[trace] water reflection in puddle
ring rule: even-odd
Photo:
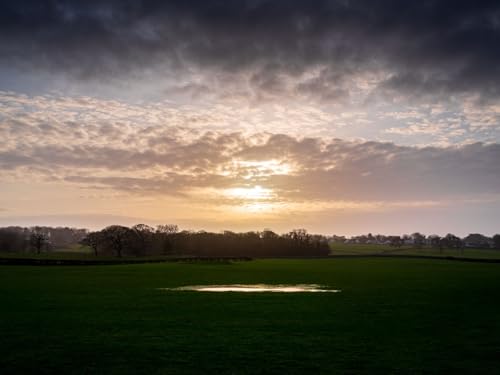
[[[231,285],[204,285],[186,286],[171,288],[159,288],[160,290],[171,291],[187,291],[210,292],[275,292],[286,293],[309,292],[322,292],[337,293],[341,291],[337,289],[329,289],[328,287],[316,284],[281,285],[259,284],[233,284]]]

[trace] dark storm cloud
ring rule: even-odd
[[[194,1],[6,1],[0,5],[0,58],[4,66],[13,64],[31,70],[37,68],[60,72],[81,78],[99,78],[133,73],[145,68],[183,69],[188,66],[225,72],[254,71],[258,86],[279,90],[281,86],[276,72],[297,74],[319,66],[324,67],[329,84],[313,80],[297,88],[308,91],[323,90],[326,98],[344,95],[343,80],[359,73],[381,71],[387,74],[380,88],[385,91],[410,92],[418,94],[474,91],[489,96],[498,94],[500,79],[500,4],[496,1],[430,1],[420,2],[386,1],[268,0],[226,1],[204,0]]]

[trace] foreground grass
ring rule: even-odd
[[[418,374],[466,373],[497,374],[500,349],[500,267],[496,264],[476,264],[431,260],[405,259],[325,259],[319,260],[263,260],[230,264],[159,264],[71,267],[38,267],[0,266],[0,367],[5,374],[20,373],[184,374],[188,373],[215,374],[300,374],[304,373],[381,374],[393,373]],[[343,290],[337,294],[257,294],[177,292],[160,291],[155,288],[197,284],[225,284],[229,283],[320,283]]]

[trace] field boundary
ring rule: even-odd
[[[107,265],[120,265],[135,264],[156,263],[179,262],[194,263],[198,262],[209,263],[225,263],[237,261],[249,261],[253,259],[249,257],[184,257],[160,259],[122,259],[110,260],[88,259],[47,259],[25,258],[0,258],[0,265],[17,265],[40,266],[84,266]]]
[[[344,254],[340,255],[332,255],[328,258],[397,258],[420,259],[443,260],[480,263],[500,263],[500,259],[488,258],[475,258],[467,257],[445,256],[419,255],[401,254]]]
[[[233,262],[248,261],[256,259],[305,259],[363,259],[377,258],[396,259],[413,259],[442,260],[477,263],[500,263],[500,259],[459,257],[453,256],[412,255],[404,254],[382,254],[349,254],[322,256],[312,256],[254,257],[176,257],[160,259],[61,259],[12,258],[0,257],[0,265],[27,266],[84,266],[117,265],[143,264],[152,263],[174,263],[178,262],[193,263],[206,263],[225,264]]]

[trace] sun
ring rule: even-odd
[[[227,195],[233,198],[241,199],[249,201],[253,201],[266,200],[273,198],[273,193],[272,189],[264,188],[259,185],[257,185],[253,187],[244,187],[228,189],[227,191]]]

